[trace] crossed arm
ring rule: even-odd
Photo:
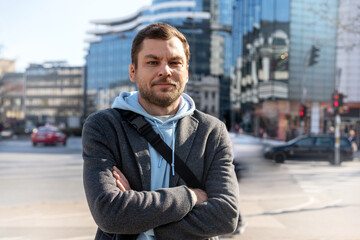
[[[116,180],[116,184],[119,189],[123,192],[125,192],[132,189],[131,188],[130,185],[128,181],[122,172],[115,166],[113,168],[113,176],[114,176]],[[201,189],[195,188],[189,188],[191,195],[195,205],[205,202],[208,198],[208,197],[205,191]]]

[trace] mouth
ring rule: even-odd
[[[176,82],[173,81],[169,79],[162,79],[160,80],[153,83],[152,82],[152,86],[166,87],[170,87],[174,86],[175,87],[177,86]]]
[[[175,84],[167,83],[160,83],[152,85],[155,86],[166,87],[175,86]]]

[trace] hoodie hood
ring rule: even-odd
[[[180,98],[180,106],[178,112],[171,118],[163,122],[154,116],[147,113],[140,104],[138,100],[139,94],[137,90],[132,92],[121,92],[112,105],[112,108],[117,108],[132,111],[144,116],[146,118],[151,121],[158,121],[162,123],[173,122],[171,121],[176,121],[190,114],[192,114],[195,109],[195,104],[193,100],[190,96],[183,92]]]

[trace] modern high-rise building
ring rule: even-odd
[[[232,82],[231,87],[232,119],[232,123],[241,122],[244,130],[250,132],[258,132],[260,128],[266,128],[269,135],[276,136],[278,129],[278,120],[289,110],[283,106],[289,95],[289,70],[290,24],[290,4],[289,0],[273,0],[269,1],[253,0],[234,0],[233,32]]]
[[[356,77],[360,62],[355,52],[360,49],[354,46],[351,56],[341,45],[341,41],[348,43],[350,39],[359,42],[359,31],[348,31],[355,28],[348,27],[351,21],[349,16],[359,16],[359,10],[354,5],[354,1],[322,0],[317,1],[305,0],[234,0],[234,9],[232,35],[233,33],[233,51],[231,76],[232,80],[231,87],[232,118],[234,122],[238,121],[242,123],[244,130],[258,134],[259,130],[266,129],[267,135],[281,139],[293,137],[303,130],[309,133],[318,133],[327,132],[329,126],[333,124],[333,116],[331,104],[331,96],[336,88],[348,96],[347,101],[359,102],[359,82]],[[300,105],[304,105],[308,108],[302,128],[299,114]],[[346,24],[339,24],[339,20],[343,19]]]
[[[93,36],[87,40],[89,46],[86,58],[86,87],[87,93],[91,93],[94,105],[99,109],[109,105],[118,94],[113,95],[112,87],[120,83],[124,85],[128,84],[129,89],[136,87],[129,82],[128,66],[131,62],[130,53],[132,41],[137,32],[148,24],[156,22],[164,22],[173,25],[187,37],[190,47],[191,56],[189,66],[190,80],[205,78],[209,79],[215,77],[221,86],[221,79],[230,77],[232,51],[231,46],[232,0],[179,0],[175,1],[163,0],[153,0],[151,6],[145,6],[133,14],[113,19],[97,20],[91,22],[96,25],[96,29],[87,32]],[[225,106],[229,99],[219,100],[220,86],[214,98],[218,100],[217,105],[209,109],[217,109],[214,115],[221,117],[225,114],[226,108],[218,110],[220,106]],[[205,91],[198,89],[199,95],[205,95]],[[205,106],[200,102],[197,106]],[[188,88],[191,93],[191,87],[191,83]]]

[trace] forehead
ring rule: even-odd
[[[139,57],[143,57],[150,54],[152,55],[159,56],[163,56],[180,57],[184,57],[185,59],[185,51],[183,45],[183,43],[177,37],[173,37],[168,40],[154,39],[144,39],[143,43],[142,44],[141,49],[139,52]]]

